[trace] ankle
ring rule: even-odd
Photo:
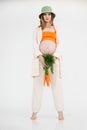
[[[33,112],[31,118],[31,120],[36,120],[37,116],[37,112]]]
[[[36,115],[37,115],[37,112],[34,112],[31,114]]]
[[[58,111],[58,114],[62,114],[63,116],[63,111]]]
[[[64,120],[63,111],[59,111],[58,114],[58,119],[60,120]]]

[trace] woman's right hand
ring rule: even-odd
[[[46,65],[44,61],[44,59],[42,55],[40,55],[38,56],[40,63],[41,63],[44,68]]]

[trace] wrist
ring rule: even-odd
[[[38,58],[43,55],[38,55],[37,58]]]

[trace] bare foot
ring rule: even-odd
[[[58,112],[58,119],[60,120],[64,120],[63,113],[64,112]]]
[[[37,115],[38,114],[33,112],[31,118],[31,120],[36,120]]]

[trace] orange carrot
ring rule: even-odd
[[[47,86],[50,86],[51,79],[50,78],[50,74],[48,73],[49,74],[44,74],[44,86],[46,82]]]

